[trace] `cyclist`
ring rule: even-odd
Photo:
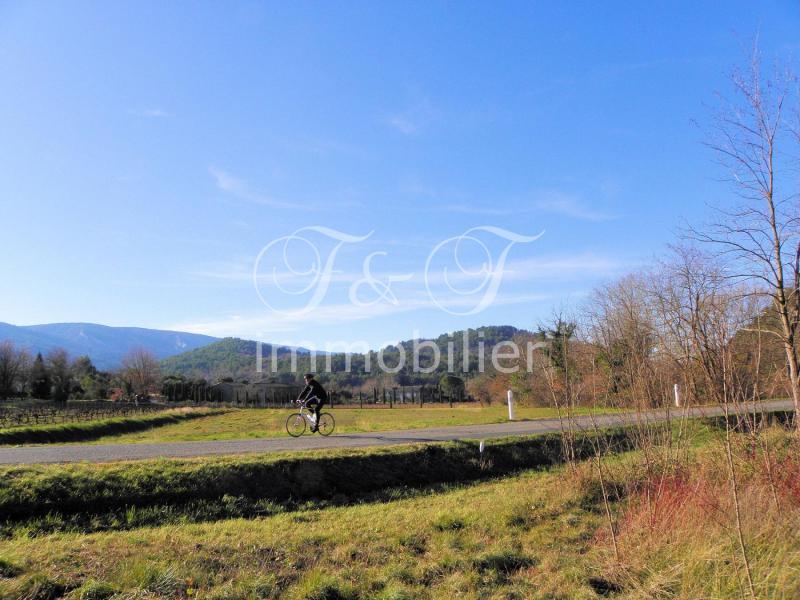
[[[297,401],[298,404],[305,402],[307,407],[314,411],[314,424],[311,430],[313,432],[317,432],[319,423],[320,414],[322,408],[328,400],[328,394],[324,388],[315,378],[314,374],[308,373],[304,375],[306,386],[301,393]]]

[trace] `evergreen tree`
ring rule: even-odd
[[[544,351],[550,359],[554,367],[563,373],[568,369],[569,364],[569,344],[575,333],[577,327],[575,323],[566,321],[558,317],[551,328],[544,329],[540,327],[539,333],[546,339],[550,341],[550,347]]]
[[[40,399],[49,399],[51,390],[51,379],[43,358],[41,353],[37,353],[30,372],[29,379],[30,392],[32,397]]]
[[[87,399],[103,399],[108,397],[110,390],[110,377],[108,373],[100,371],[94,366],[89,356],[81,356],[74,361],[71,368],[73,381],[70,393],[70,397]]]
[[[77,358],[72,365],[72,370],[76,379],[81,380],[87,376],[94,376],[98,373],[97,369],[93,364],[89,356],[84,355]]]

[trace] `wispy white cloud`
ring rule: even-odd
[[[535,208],[542,211],[582,220],[592,221],[596,222],[613,220],[619,217],[597,209],[592,207],[572,196],[558,192],[547,192],[545,197],[535,201]]]
[[[419,134],[428,126],[435,117],[436,111],[428,98],[420,94],[416,94],[414,99],[407,108],[387,115],[384,119],[385,123],[403,135],[410,136]]]
[[[334,300],[303,313],[288,314],[274,313],[267,309],[246,315],[227,315],[171,324],[168,328],[217,336],[234,336],[276,342],[281,334],[301,333],[322,326],[346,326],[352,323],[391,318],[415,311],[468,310],[474,307],[479,299],[472,293],[459,293],[460,287],[473,288],[481,277],[480,264],[470,264],[461,272],[455,267],[445,278],[443,272],[429,273],[427,277],[420,269],[408,280],[396,283],[391,289],[397,298],[398,303],[380,302],[363,305]],[[615,276],[632,267],[633,263],[616,257],[588,251],[582,253],[538,256],[509,261],[505,266],[500,290],[488,308],[538,303],[563,296],[564,286],[571,287],[573,283],[583,286],[590,280]],[[235,282],[253,286],[252,265],[243,256],[240,261],[217,265],[193,275],[226,283]],[[348,286],[364,277],[363,272],[355,269],[334,273],[330,298],[346,299]],[[291,285],[294,278],[308,284],[308,278],[287,274],[279,275],[281,285]],[[385,282],[398,273],[382,271],[370,273],[376,280]],[[581,294],[580,290],[572,289],[571,294]],[[435,301],[429,294],[429,289],[435,296]]]
[[[396,130],[405,135],[412,135],[418,133],[421,128],[421,124],[413,119],[407,114],[397,114],[387,117],[386,122]]]
[[[385,303],[379,303],[363,306],[346,303],[322,305],[307,313],[286,315],[265,311],[248,315],[231,315],[204,320],[181,322],[168,325],[166,329],[199,333],[220,337],[233,336],[266,341],[276,341],[268,339],[271,334],[302,331],[314,326],[341,325],[422,310],[438,310],[442,307],[454,309],[469,308],[475,304],[475,299],[456,295],[439,298],[435,301],[421,295],[396,305]],[[549,300],[551,296],[544,294],[521,293],[498,296],[491,306],[504,306]]]
[[[510,216],[522,214],[550,213],[576,219],[598,222],[613,220],[619,217],[589,207],[573,198],[554,196],[547,199],[537,200],[527,204],[519,205],[515,203],[488,205],[482,205],[462,203],[443,204],[431,206],[424,210],[431,212],[452,212],[466,214],[489,216]]]
[[[428,212],[454,212],[464,214],[491,216],[510,216],[515,214],[537,212],[536,208],[530,207],[520,207],[484,206],[469,204],[465,204],[456,203],[454,204],[445,204],[432,206],[427,209]]]
[[[152,108],[129,111],[134,115],[147,118],[156,118],[154,119],[173,117],[174,113],[171,112],[159,107],[154,107]]]
[[[215,182],[218,189],[231,195],[237,198],[248,202],[270,206],[274,208],[298,208],[297,204],[281,201],[264,194],[252,190],[246,181],[231,174],[223,170],[212,166],[208,169]]]
[[[503,283],[522,283],[583,282],[588,279],[613,277],[630,269],[634,265],[629,261],[592,252],[584,252],[580,254],[541,256],[509,261],[504,265],[502,279]],[[464,265],[464,271],[454,269],[448,270],[446,281],[452,284],[464,283],[474,285],[486,276],[481,264]],[[445,276],[441,272],[428,275],[428,283],[436,285],[445,283]]]
[[[495,199],[490,203],[465,198],[465,194],[452,190],[445,191],[416,179],[412,179],[401,186],[401,192],[428,200],[425,205],[412,207],[414,211],[443,212],[489,216],[511,216],[521,214],[552,213],[575,219],[597,222],[615,220],[617,216],[591,206],[575,195],[555,190],[537,191],[526,198],[510,200]],[[608,189],[609,181],[604,181],[600,189],[605,195],[618,191],[618,186],[612,190]]]
[[[547,255],[507,261],[503,273],[503,281],[522,282],[584,280],[588,277],[611,277],[622,273],[636,265],[631,261],[590,251],[566,255]],[[253,259],[243,257],[242,260],[211,264],[189,272],[190,277],[203,280],[253,285]],[[410,278],[405,279],[402,285],[409,287],[409,293],[416,294],[423,290],[426,279],[423,269],[403,271],[378,271],[371,267],[370,276],[381,282],[411,274]],[[269,285],[276,281],[281,285],[308,284],[311,275],[299,275],[288,272],[258,273],[258,285]],[[452,283],[475,281],[482,274],[481,264],[465,264],[463,273],[454,266],[448,273],[447,280]],[[363,270],[356,268],[347,271],[337,270],[330,275],[331,284],[351,284],[365,278]],[[444,282],[444,274],[431,272],[427,276],[428,283],[437,285]],[[424,264],[424,257],[419,264]]]
[[[338,201],[321,204],[294,202],[287,201],[253,190],[245,180],[215,166],[207,168],[213,178],[218,189],[242,201],[282,209],[325,210],[332,210],[344,208],[351,208],[361,206],[359,202],[348,201],[344,202]]]
[[[338,155],[343,155],[361,158],[367,158],[371,155],[362,148],[351,143],[336,139],[305,135],[301,134],[291,138],[281,138],[277,140],[280,144],[290,150],[294,151],[323,156]]]
[[[603,83],[616,80],[622,77],[628,78],[660,69],[697,63],[706,63],[713,62],[712,57],[676,57],[672,57],[641,61],[601,64],[586,69],[581,72],[575,72],[571,75],[557,77],[549,80],[537,81],[536,85],[523,93],[527,95],[546,95],[551,97],[555,94],[561,93],[569,89],[576,90],[584,87],[588,84]]]
[[[212,265],[189,272],[189,276],[196,279],[214,280],[222,282],[241,283],[253,284],[254,280],[253,269],[253,261],[248,262]],[[275,281],[282,284],[286,284],[307,282],[313,276],[309,275],[303,276],[287,272],[278,272],[274,273],[259,273],[256,278],[262,285]],[[355,272],[345,272],[337,271],[330,275],[330,283],[353,283],[364,276]]]
[[[604,278],[616,276],[632,268],[635,264],[628,260],[603,255],[593,252],[584,252],[578,254],[563,256],[550,256],[536,257],[508,262],[504,272],[504,280],[513,281],[560,280],[584,280],[587,275],[596,278]]]

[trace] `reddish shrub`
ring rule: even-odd
[[[778,493],[780,497],[795,505],[800,506],[800,457],[789,455],[778,460],[773,468],[773,476]]]
[[[643,483],[634,494],[630,496],[627,508],[618,521],[620,533],[642,528],[663,533],[674,527],[692,508],[696,508],[707,514],[712,514],[722,510],[718,500],[720,496],[718,487],[702,475],[691,476],[687,470],[681,470],[672,474],[652,477]]]

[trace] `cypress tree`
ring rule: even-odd
[[[40,399],[49,399],[51,390],[51,379],[43,358],[41,353],[38,352],[31,369],[29,379],[31,396]]]

